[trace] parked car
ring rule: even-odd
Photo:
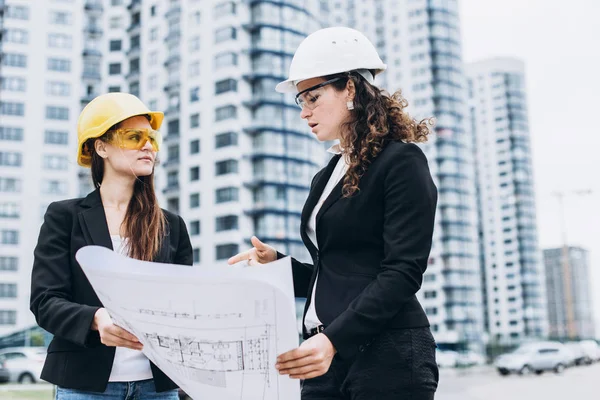
[[[584,348],[580,342],[566,342],[565,345],[572,355],[572,365],[586,365],[591,364],[591,359]]]
[[[474,351],[469,351],[458,353],[457,366],[465,367],[485,365],[486,361],[485,357],[481,354]]]
[[[444,350],[436,349],[436,360],[438,367],[443,368],[452,368],[458,366],[458,354],[456,351],[448,350]]]
[[[590,363],[596,362],[600,360],[600,348],[595,340],[583,340],[579,342],[579,343]]]
[[[540,374],[546,371],[553,371],[560,374],[569,365],[571,354],[562,343],[554,342],[537,342],[523,345],[512,352],[499,356],[494,363],[499,373],[504,376],[512,373],[525,374],[533,373]]]
[[[46,349],[42,347],[15,347],[0,350],[0,364],[3,364],[9,372],[9,382],[28,383],[34,383],[40,380],[41,371],[46,357]]]
[[[6,362],[0,362],[0,383],[5,383],[9,382],[10,378],[10,374],[8,369],[6,368],[5,363]]]

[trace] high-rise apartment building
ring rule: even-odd
[[[477,173],[479,225],[486,330],[493,342],[501,344],[517,343],[526,338],[538,338],[547,336],[547,320],[543,272],[537,238],[536,215],[530,139],[526,98],[525,69],[522,61],[506,58],[496,58],[468,65],[470,108],[470,122],[473,133]]]

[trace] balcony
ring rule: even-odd
[[[102,12],[103,10],[103,6],[101,1],[95,0],[87,0],[84,7],[85,10],[88,11]]]
[[[130,4],[127,7],[128,10],[133,11],[137,11],[141,9],[141,5],[142,1],[140,0],[132,0]]]
[[[174,19],[179,17],[181,13],[181,6],[177,5],[172,5],[164,15],[166,19]]]
[[[82,75],[82,78],[85,79],[96,81],[101,81],[101,75],[99,71],[85,71],[85,69]]]
[[[132,23],[127,29],[127,32],[131,34],[132,33],[139,31],[139,30],[141,27],[141,23],[139,22],[134,22],[136,23]]]
[[[126,55],[130,58],[135,58],[139,56],[140,54],[140,46],[133,46],[135,47],[131,47],[128,51],[127,49]]]
[[[103,30],[100,26],[94,25],[88,25],[84,27],[84,33],[89,34],[87,35],[95,37],[100,36],[103,34]]]
[[[139,79],[140,74],[140,70],[138,69],[132,69],[134,70],[130,70],[130,72],[125,76],[128,81],[136,80]]]
[[[178,142],[180,139],[180,135],[171,133],[172,134],[165,135],[163,138],[163,140],[164,144],[168,144]]]
[[[167,162],[162,163],[162,166],[166,168],[179,168],[180,162],[180,158],[178,157],[174,158],[171,158],[166,161]]]
[[[166,67],[168,67],[174,64],[180,63],[181,57],[179,54],[175,54],[170,56],[165,60],[164,65]]]
[[[88,48],[87,48],[83,50],[82,55],[84,57],[97,58],[99,58],[103,55],[102,54],[99,50]]]
[[[180,187],[179,188],[179,183],[170,183],[162,190],[163,194],[175,194],[179,191]]]
[[[181,38],[181,31],[178,29],[174,30],[170,30],[164,40],[166,44],[167,43],[170,43],[175,42],[179,43],[179,39]]]
[[[166,84],[163,89],[166,92],[178,92],[180,89],[181,85],[179,80],[174,80],[176,81],[171,81]]]

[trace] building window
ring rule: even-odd
[[[118,29],[121,28],[122,24],[122,17],[112,17],[110,20],[109,24],[110,28],[114,29]]]
[[[237,110],[236,106],[232,105],[226,105],[228,106],[223,106],[215,109],[215,119],[217,122],[220,121],[237,118]]]
[[[189,73],[189,77],[196,77],[200,75],[200,62],[198,61],[194,61],[189,64],[189,68],[188,69]]]
[[[19,232],[16,230],[1,230],[0,233],[0,243],[3,244],[14,245],[18,245],[19,243]]]
[[[223,52],[225,53],[220,53],[215,56],[215,68],[217,69],[229,66],[237,66],[238,64],[238,58],[236,53],[230,52]]]
[[[200,153],[200,141],[199,139],[195,139],[195,140],[190,141],[190,154],[196,154]]]
[[[70,35],[62,34],[49,34],[48,39],[48,45],[50,48],[67,49],[72,49],[72,38]]]
[[[50,24],[61,25],[71,25],[72,23],[72,14],[68,12],[56,11],[51,11],[49,16]]]
[[[231,173],[237,173],[238,171],[238,162],[237,160],[229,159],[231,160],[227,160],[216,162],[216,166],[215,171],[217,176],[223,175]]]
[[[200,248],[194,248],[193,251],[193,263],[200,263],[201,259],[201,252]]]
[[[18,203],[12,202],[9,202],[5,203],[0,203],[0,218],[19,218],[20,216],[20,204]]]
[[[68,132],[64,131],[54,131],[48,130],[46,131],[45,132],[45,143],[48,144],[67,145],[68,143]]]
[[[5,91],[11,91],[22,92],[26,91],[26,79],[19,77],[0,77],[0,88]]]
[[[216,259],[218,260],[227,259],[233,256],[239,252],[239,245],[237,244],[224,244],[220,245],[216,245]]]
[[[167,208],[168,210],[177,214],[179,213],[179,198],[175,197],[177,198],[171,198],[167,200]]]
[[[27,67],[27,56],[23,54],[15,53],[1,53],[2,61],[2,65],[5,66],[16,67],[20,67],[24,68]]]
[[[200,180],[200,166],[190,167],[190,181],[196,181]]]
[[[16,323],[16,311],[14,310],[0,310],[0,325],[6,326],[11,325],[15,325]]]
[[[22,164],[22,157],[21,153],[15,152],[8,152],[4,151],[4,152],[0,151],[0,166],[7,166],[20,167]]]
[[[215,43],[220,43],[228,40],[232,40],[236,39],[237,35],[236,28],[232,27],[225,27],[223,28],[217,29],[215,32]]]
[[[44,155],[42,164],[44,169],[53,170],[67,170],[69,163],[67,156],[63,155]]]
[[[194,36],[196,37],[191,38],[189,42],[189,51],[192,53],[200,50],[200,37],[198,36]]]
[[[117,75],[121,74],[121,63],[113,63],[109,64],[109,75]]]
[[[47,106],[46,109],[46,119],[57,120],[68,120],[69,118],[69,110],[67,107]]]
[[[23,128],[10,127],[4,126],[0,126],[0,141],[23,141],[24,132]]]
[[[119,92],[121,91],[121,87],[119,86],[109,86],[108,91],[111,92]]]
[[[215,93],[216,95],[227,92],[234,91],[232,92],[237,92],[237,80],[233,79],[227,79],[216,82],[215,87]]]
[[[116,51],[121,51],[122,49],[122,40],[111,40],[110,43],[110,50],[111,52]]]
[[[200,231],[201,229],[199,220],[195,220],[190,222],[190,235],[197,236],[195,235],[200,235]]]
[[[215,148],[219,149],[219,148],[231,146],[236,146],[238,143],[238,134],[235,132],[224,132],[226,133],[222,133],[215,136]]]
[[[190,102],[192,103],[196,102],[200,100],[200,88],[198,87],[194,87],[190,89]]]
[[[224,216],[216,217],[216,232],[231,230],[238,230],[238,216],[234,215],[228,215]]]
[[[169,121],[167,125],[167,131],[169,135],[179,135],[180,131],[179,130],[179,119],[175,119],[170,121]]]
[[[156,5],[152,5],[154,6],[151,6],[150,10],[150,14],[152,17],[156,16]]]
[[[235,187],[227,187],[221,188],[216,190],[215,195],[216,193],[215,203],[218,204],[229,202],[235,202],[239,201],[239,189]]]
[[[201,13],[200,11],[196,11],[189,15],[189,23],[190,27],[199,26],[201,23]]]
[[[214,8],[214,18],[216,19],[229,15],[235,15],[236,13],[236,8],[235,3],[231,1],[227,1],[216,5]]]
[[[114,6],[118,6],[123,4],[123,0],[111,0],[111,5]]]
[[[46,83],[46,91],[47,95],[54,96],[61,96],[63,97],[70,96],[70,84],[66,82],[51,81]]]
[[[192,114],[190,117],[190,128],[196,128],[200,126],[200,117],[199,113],[195,113],[197,114]]]
[[[17,285],[14,283],[0,283],[0,298],[16,298],[17,296]]]
[[[18,269],[18,258],[16,257],[4,256],[0,256],[0,271],[17,271]]]
[[[53,180],[46,180],[42,181],[42,185],[41,190],[42,194],[49,195],[67,195],[67,183],[63,181]]]
[[[6,18],[9,19],[13,19],[28,20],[29,18],[29,8],[26,6],[7,5],[6,8]]]
[[[17,116],[23,116],[25,107],[24,108],[24,103],[6,102],[1,102],[0,100],[0,114],[2,115]]]
[[[29,42],[29,38],[28,31],[21,29],[6,29],[4,34],[2,37],[7,43],[26,44]]]
[[[0,192],[9,193],[20,193],[21,191],[21,180],[16,178],[6,178],[0,177]]]
[[[48,61],[47,68],[49,71],[70,72],[71,68],[71,61],[67,59],[53,58],[49,58]]]
[[[196,208],[200,207],[200,194],[198,193],[192,193],[194,194],[190,194],[189,198],[190,208]]]
[[[424,298],[436,298],[437,296],[437,292],[435,291],[425,291],[424,294]]]

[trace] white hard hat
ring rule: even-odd
[[[347,27],[332,27],[319,30],[311,34],[302,41],[295,53],[290,66],[289,78],[276,86],[276,91],[281,93],[296,92],[296,84],[303,80],[356,70],[373,84],[373,76],[385,70],[386,66],[380,58],[375,47],[361,32]]]

